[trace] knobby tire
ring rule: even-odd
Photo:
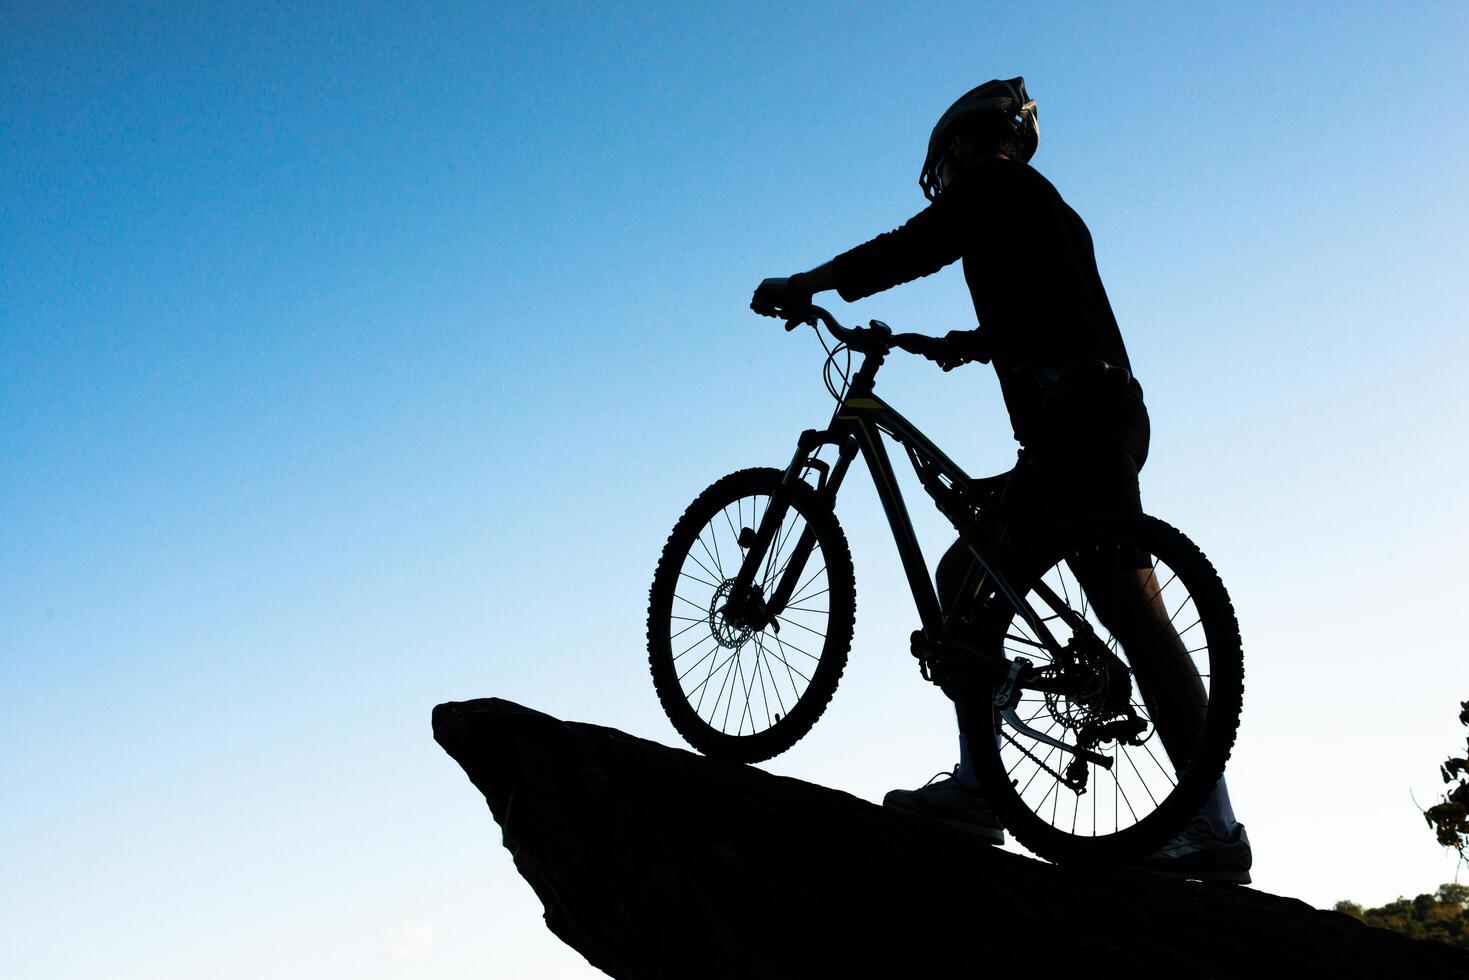
[[[820,500],[811,485],[799,481],[792,489],[791,507],[815,533],[817,550],[810,562],[823,561],[829,591],[825,637],[806,686],[774,723],[758,731],[733,733],[703,718],[682,684],[675,643],[687,648],[687,642],[708,639],[716,652],[732,649],[735,657],[741,656],[743,648],[721,648],[717,617],[711,611],[708,624],[701,626],[693,603],[677,594],[681,578],[688,579],[690,566],[705,585],[716,584],[707,567],[716,556],[703,551],[702,532],[714,522],[728,520],[729,508],[746,498],[773,497],[781,487],[783,472],[772,467],[739,470],[716,481],[696,497],[676,524],[664,546],[650,590],[647,629],[650,671],[661,705],[676,730],[694,748],[712,758],[749,763],[767,760],[790,748],[810,731],[829,703],[846,664],[852,639],[855,608],[854,574],[849,546],[832,510]],[[771,637],[769,627],[760,634],[752,634],[747,642],[751,644],[761,635],[760,652],[778,656],[783,640]],[[674,642],[670,637],[681,628],[691,631]],[[783,531],[794,518],[788,513],[781,527]],[[735,570],[726,566],[723,570],[731,579]],[[758,658],[753,671],[760,673]]]

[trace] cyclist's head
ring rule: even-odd
[[[1024,162],[1031,160],[1038,143],[1038,116],[1035,101],[1027,96],[1023,76],[1006,80],[992,80],[971,90],[959,99],[941,116],[932,133],[919,182],[927,199],[934,200],[943,190],[946,168],[952,175],[957,161],[961,169],[975,158],[999,154]]]

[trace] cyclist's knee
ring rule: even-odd
[[[940,603],[942,609],[949,610],[958,598],[973,564],[973,559],[961,538],[953,543],[941,558],[935,571],[935,582]]]

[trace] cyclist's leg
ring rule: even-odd
[[[941,608],[947,613],[954,609],[960,593],[965,587],[967,579],[972,581],[972,571],[975,563],[962,538],[956,540],[941,557],[935,570],[935,583]]]
[[[1191,756],[1203,728],[1206,695],[1185,645],[1160,596],[1161,583],[1156,580],[1146,556],[1113,555],[1069,561],[1097,617],[1129,654],[1142,695],[1170,758],[1180,770]],[[1058,432],[1055,443],[1042,448],[1036,455],[1047,519],[1053,526],[1091,511],[1142,512],[1137,463],[1137,441],[1115,424],[1094,424],[1096,420],[1108,421],[1108,412],[1101,408],[1075,414],[1076,423]]]
[[[1132,655],[1140,690],[1170,758],[1179,766],[1190,757],[1202,729],[1206,696],[1191,657],[1159,595],[1160,582],[1141,559],[1126,569],[1073,568],[1096,603],[1098,617]],[[1148,449],[1148,419],[1139,397],[1119,413],[1087,412],[1085,418],[1112,422],[1102,429],[1083,423],[1037,455],[1048,519],[1056,522],[1094,509],[1142,513],[1138,475]],[[1238,826],[1223,776],[1199,814],[1220,837],[1229,837]]]
[[[1136,561],[1114,554],[1099,559],[1075,558],[1068,563],[1085,590],[1096,616],[1129,655],[1141,694],[1168,754],[1177,768],[1184,769],[1203,730],[1207,701],[1206,692],[1180,631],[1190,624],[1174,622],[1159,593],[1163,585],[1141,555]]]
[[[916,790],[894,790],[885,795],[882,805],[893,809],[943,819],[976,832],[989,844],[1004,843],[1003,827],[981,792],[972,760],[966,732],[970,726],[966,723],[964,706],[955,702],[956,720],[959,733],[959,763],[954,770],[954,779],[934,781]],[[956,541],[941,559],[934,573],[941,609],[951,612],[964,591],[976,587],[971,575],[973,559],[963,541]],[[993,719],[987,719],[989,731],[993,729]],[[982,723],[976,730],[985,730]]]
[[[1090,596],[1103,595],[1096,608],[1098,617],[1130,654],[1139,688],[1169,758],[1180,771],[1191,757],[1203,729],[1208,698],[1193,659],[1158,594],[1160,585],[1151,568],[1121,571],[1120,608],[1110,608],[1096,572],[1086,576],[1080,568],[1073,568]],[[1223,775],[1199,813],[1218,837],[1230,838],[1238,827]]]
[[[942,556],[935,570],[935,584],[941,608],[947,613],[955,609],[962,592],[974,588],[974,573],[976,564],[963,539],[958,539]],[[965,723],[960,706],[956,704],[955,708],[959,739],[959,762],[955,774],[957,779],[967,787],[978,788],[978,780],[973,767]]]
[[[973,600],[983,585],[983,572],[962,538],[955,541],[940,559],[935,571],[935,583],[941,609],[949,614],[962,607],[964,602]],[[1006,523],[1012,530],[1006,537],[1012,540],[1018,535],[1022,537],[1042,520],[1038,494],[1030,485],[1034,477],[1028,477],[1029,467],[1023,463],[1012,471],[1010,489],[1006,490],[1004,517]],[[971,750],[967,732],[996,730],[997,718],[992,715],[972,720],[965,718],[963,707],[956,704],[956,720],[959,736],[960,759],[956,774],[960,781],[971,787],[977,787],[978,783],[971,760]],[[994,739],[999,743],[998,732]]]

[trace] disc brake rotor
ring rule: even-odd
[[[1131,704],[1131,672],[1124,662],[1094,638],[1077,637],[1065,647],[1062,662],[1042,669],[1041,676],[1067,681],[1072,694],[1045,691],[1044,700],[1049,716],[1088,748],[1105,741],[1126,741],[1132,744],[1140,744],[1138,737],[1145,731],[1151,736],[1151,726],[1136,715]]]
[[[728,614],[729,599],[736,581],[732,578],[724,581],[716,590],[711,600],[708,618],[709,626],[714,639],[724,648],[735,649],[743,645],[754,631],[747,626],[735,623]]]

